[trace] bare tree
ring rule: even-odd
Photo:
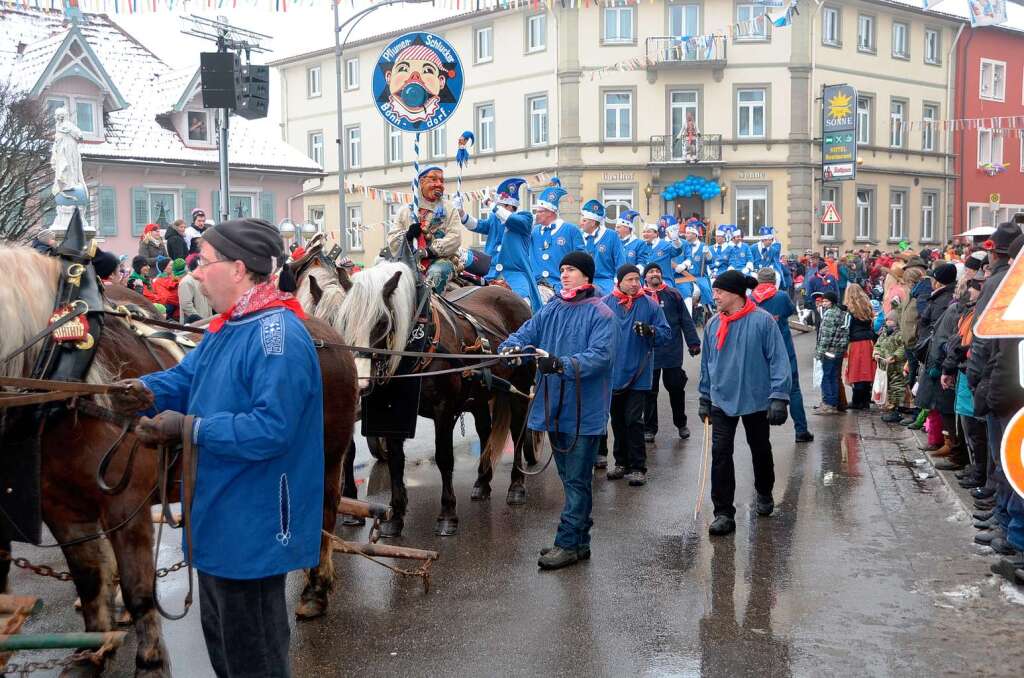
[[[53,133],[46,111],[39,102],[16,90],[8,83],[0,82],[0,241],[23,241],[42,226],[43,217],[53,206],[53,198],[50,189],[53,177],[50,161]]]

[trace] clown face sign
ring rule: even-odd
[[[444,125],[457,107],[463,92],[463,74],[460,60],[453,47],[443,39],[430,33],[418,32],[404,35],[391,42],[381,53],[373,77],[373,90],[377,109],[389,125],[408,132],[423,132]]]

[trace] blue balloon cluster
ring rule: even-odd
[[[721,195],[721,186],[714,181],[690,174],[686,179],[675,182],[662,191],[661,195],[664,200],[674,200],[678,198],[685,198],[696,196],[706,201]]]

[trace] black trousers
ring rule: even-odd
[[[987,479],[988,467],[988,458],[987,423],[985,419],[961,415],[960,419],[972,463],[976,464],[981,476]]]
[[[658,412],[659,378],[664,382],[665,389],[668,393],[672,412],[673,422],[677,429],[686,427],[687,421],[685,410],[685,394],[684,390],[688,379],[686,374],[682,367],[673,367],[653,370],[652,390],[645,392],[644,417],[644,430],[648,433],[658,433]]]
[[[646,451],[643,436],[643,414],[645,391],[641,391],[629,389],[613,395],[611,402],[611,424],[614,437],[613,455],[616,465],[624,467],[627,471],[646,471]]]
[[[731,518],[735,516],[734,499],[735,495],[734,440],[737,427],[742,418],[745,436],[751,453],[753,465],[755,491],[760,495],[771,495],[775,479],[769,426],[766,411],[757,412],[739,417],[731,417],[714,405],[711,410],[712,441],[711,492],[715,516],[723,515]]]
[[[852,397],[851,404],[856,408],[860,407],[866,409],[871,405],[871,394],[872,382],[855,382],[852,386]]]
[[[290,638],[289,621],[286,607],[284,574],[254,580],[240,580],[223,578],[198,572],[201,613],[201,623],[211,664],[218,678],[288,678],[291,674],[288,654]]]

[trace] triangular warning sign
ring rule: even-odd
[[[975,335],[985,338],[1003,338],[1024,337],[1024,257],[1018,256],[978,320],[974,330]]]
[[[841,224],[841,218],[836,207],[834,202],[827,202],[825,210],[821,220],[821,224]]]

